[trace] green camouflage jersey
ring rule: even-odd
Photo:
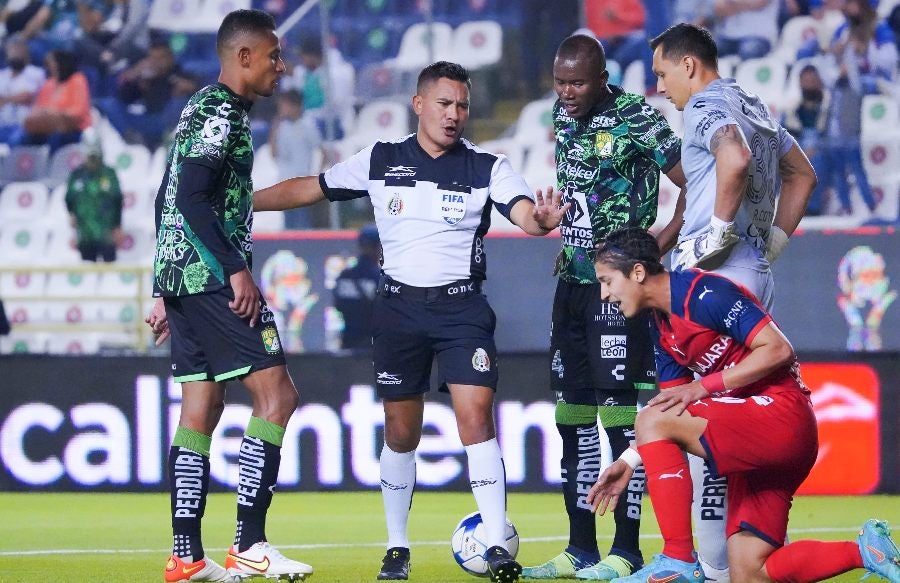
[[[224,85],[218,83],[204,87],[194,95],[183,110],[167,160],[166,172],[156,198],[157,243],[154,268],[154,296],[184,296],[220,289],[228,285],[228,276],[246,266],[251,267],[252,241],[252,179],[253,148],[248,115],[250,105]],[[190,177],[198,175],[196,165],[207,167],[206,184],[195,185]],[[199,198],[190,191],[207,189],[206,198]]]
[[[123,199],[116,173],[113,168],[103,165],[95,170],[90,170],[85,164],[73,170],[68,180],[65,201],[68,212],[76,217],[77,226],[76,230],[79,243],[113,243],[113,230],[121,226]]]
[[[572,203],[560,226],[563,245],[556,266],[559,277],[570,283],[596,283],[592,249],[612,231],[627,226],[639,226],[647,230],[656,220],[660,171],[667,172],[681,159],[681,142],[660,113],[645,102],[643,96],[624,92],[620,87],[608,86],[613,94],[602,100],[581,120],[569,116],[558,100],[554,106],[553,117],[556,142],[557,188],[562,193],[563,201]]]

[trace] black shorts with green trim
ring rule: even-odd
[[[656,389],[656,374],[653,344],[650,334],[649,312],[645,312],[632,319],[627,319],[620,313],[617,305],[602,300],[600,284],[584,284],[570,283],[559,279],[553,305],[550,349],[551,389],[558,392],[591,389],[619,390],[624,389]]]
[[[249,318],[240,318],[227,306],[234,297],[232,289],[227,287],[219,290],[194,295],[177,297],[165,297],[164,301],[171,338],[172,373],[176,382],[204,381],[208,380],[219,382],[240,377],[254,371],[285,364],[285,357],[273,314],[268,308],[264,299],[260,297],[261,311],[255,326],[250,328]]]

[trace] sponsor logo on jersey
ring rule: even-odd
[[[619,381],[624,381],[625,379],[624,370],[625,372],[625,365],[620,364],[611,369],[611,373],[614,378]]]
[[[727,352],[732,340],[729,336],[721,335],[709,348],[690,368],[696,372],[703,374],[715,367],[720,358]]]
[[[398,385],[402,383],[402,380],[399,375],[389,373],[385,371],[383,372],[377,373],[376,383],[384,385]]]
[[[626,358],[627,354],[626,341],[627,335],[601,335],[601,342],[600,346],[601,352],[601,358],[608,359],[619,359]]]
[[[564,365],[561,356],[561,350],[556,350],[554,354],[552,359],[551,368],[552,372],[556,373],[559,379],[564,378]]]
[[[731,307],[723,322],[726,328],[731,328],[734,324],[739,316],[746,310],[746,306],[744,305],[742,300],[737,300],[735,304]]]
[[[474,353],[472,359],[472,368],[478,372],[488,372],[491,367],[490,359],[486,351],[482,348],[477,348]]]
[[[595,146],[598,156],[602,158],[610,158],[613,154],[613,148],[614,138],[612,134],[608,132],[600,132],[596,134],[595,142]]]
[[[387,210],[392,216],[397,216],[402,212],[403,208],[403,202],[400,194],[394,194],[390,199],[388,203]]]
[[[563,174],[568,180],[575,180],[579,179],[591,181],[595,179],[598,173],[598,168],[593,168],[577,163],[563,163],[558,168],[559,172]]]
[[[611,117],[602,115],[593,117],[589,125],[591,129],[615,127],[617,124],[616,119]]]
[[[399,165],[401,166],[389,166],[386,171],[384,175],[386,177],[410,177],[415,176],[416,172],[416,167],[411,167],[405,166]]]
[[[466,207],[466,196],[461,193],[445,192],[441,194],[441,215],[444,221],[450,225],[456,225],[464,218]]]
[[[202,133],[201,138],[205,143],[216,146],[221,146],[230,132],[231,128],[230,122],[226,118],[217,117],[215,118],[209,118],[205,121]]]
[[[576,141],[572,143],[570,148],[566,153],[566,158],[570,160],[579,161],[583,161],[586,157],[586,150],[584,146],[580,143]]]
[[[706,114],[698,125],[698,134],[703,137],[705,137],[706,133],[711,127],[715,123],[728,117],[726,113],[716,110],[712,110]]]
[[[267,326],[261,331],[261,335],[265,349],[269,354],[277,354],[282,350],[280,341],[277,330],[274,326]]]

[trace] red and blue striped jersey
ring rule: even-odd
[[[662,312],[654,311],[652,333],[655,343],[655,352],[659,387],[664,389],[691,382],[696,374],[704,376],[730,368],[745,359],[751,352],[750,345],[758,332],[774,321],[753,294],[738,284],[718,275],[695,269],[675,270],[669,274],[670,280],[672,313],[667,318]],[[749,385],[730,390],[727,396],[742,397],[757,395],[770,388],[796,389],[809,393],[799,376],[799,366],[795,358],[792,362]]]

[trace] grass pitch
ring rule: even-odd
[[[111,581],[160,583],[171,540],[168,515],[169,497],[161,494],[1,494],[0,513],[5,530],[0,540],[0,582],[18,583]],[[311,564],[317,569],[311,581],[335,583],[374,581],[384,550],[384,524],[379,492],[357,493],[279,493],[274,500],[267,527],[268,538],[288,556]],[[469,493],[418,492],[415,496],[410,522],[413,582],[473,583],[478,580],[464,573],[455,563],[449,549],[449,539],[458,519],[476,508]],[[866,497],[800,497],[795,502],[788,531],[792,539],[852,540],[861,522],[870,517],[886,519],[900,529],[900,496],[870,496]],[[523,565],[538,564],[559,552],[566,544],[567,526],[560,494],[510,494],[509,515],[521,535],[519,558]],[[206,551],[221,564],[233,537],[235,509],[232,494],[211,494],[203,526]],[[651,505],[645,499],[641,547],[647,559],[662,548]],[[612,539],[612,518],[598,519],[598,535],[601,551],[605,553]],[[834,579],[845,583],[856,582],[865,571],[858,570]]]

